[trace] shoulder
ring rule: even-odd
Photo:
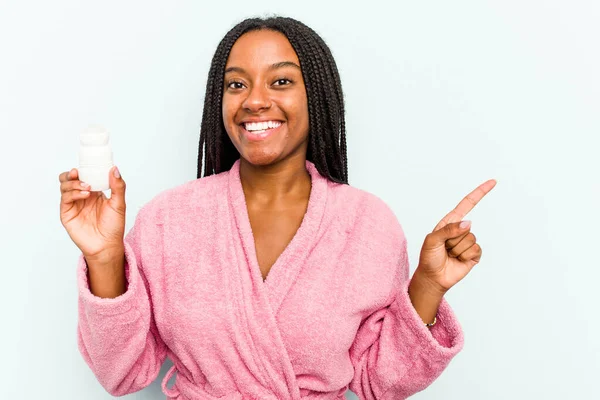
[[[376,240],[383,244],[387,243],[396,245],[406,240],[402,226],[393,210],[389,204],[381,198],[371,192],[345,184],[330,183],[330,196],[328,207],[336,211],[338,218],[343,220],[355,229],[359,230],[364,235],[368,234],[370,239]]]
[[[144,219],[151,219],[160,224],[169,216],[187,214],[192,210],[199,211],[205,208],[211,208],[214,202],[219,201],[219,196],[227,196],[227,178],[229,170],[221,173],[189,181],[164,190],[156,195],[149,201],[142,205],[138,213],[139,218]]]

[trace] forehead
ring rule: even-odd
[[[235,66],[244,68],[257,67],[267,67],[275,63],[286,61],[292,61],[299,64],[298,57],[286,36],[279,32],[265,29],[263,30],[248,32],[239,37],[232,47],[227,62],[226,67]]]

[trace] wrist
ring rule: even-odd
[[[436,286],[431,284],[428,280],[419,274],[414,273],[408,288],[408,293],[411,303],[423,322],[424,323],[429,326],[436,322],[436,318],[439,306],[442,301],[445,291],[441,290]]]
[[[429,296],[438,297],[443,297],[449,290],[441,286],[425,273],[418,266],[411,279],[410,286],[428,294]]]
[[[93,255],[88,256],[84,255],[88,268],[101,268],[109,266],[113,266],[121,264],[124,260],[125,256],[125,251],[124,246],[118,246],[113,248],[109,248],[98,253]]]

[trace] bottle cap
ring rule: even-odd
[[[80,135],[80,141],[81,145],[86,146],[98,146],[107,145],[109,140],[109,134],[107,130],[103,126],[99,125],[89,125]]]

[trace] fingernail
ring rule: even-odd
[[[88,188],[90,185],[88,183],[82,182],[81,181],[81,186],[85,188]]]
[[[119,171],[117,167],[115,167],[114,172],[113,171],[115,178],[119,179],[118,178],[121,176]]]
[[[459,226],[462,229],[469,227],[471,223],[471,221],[467,220],[465,220],[461,222]]]

